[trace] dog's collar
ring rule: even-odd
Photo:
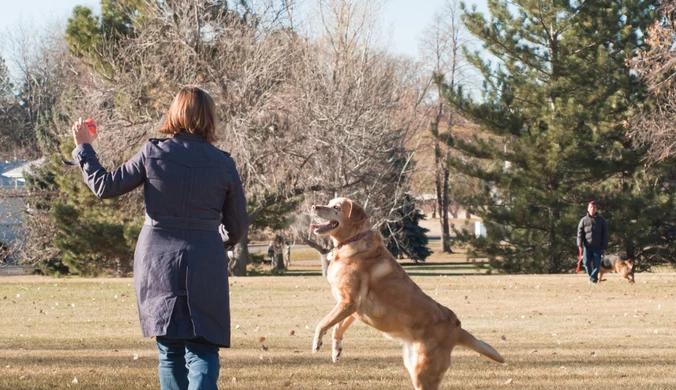
[[[359,240],[363,238],[369,233],[372,231],[368,230],[366,231],[358,234],[350,238],[349,239],[338,244],[337,247],[339,249],[343,246],[348,244]]]

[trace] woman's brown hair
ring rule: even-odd
[[[184,87],[178,93],[174,99],[169,109],[166,120],[161,128],[159,132],[163,134],[174,135],[184,131],[197,135],[211,143],[216,140],[215,133],[216,124],[215,105],[213,100],[208,93],[197,87]]]

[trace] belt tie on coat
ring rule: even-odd
[[[187,218],[164,216],[151,216],[146,213],[145,218],[144,225],[159,228],[171,228],[195,230],[215,231],[219,230],[220,220],[210,220]]]

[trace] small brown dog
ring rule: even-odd
[[[334,362],[341,356],[343,332],[357,319],[369,325],[402,343],[404,364],[409,372],[416,390],[436,390],[450,365],[452,349],[457,345],[462,345],[500,363],[505,362],[500,354],[489,345],[479,340],[463,329],[456,315],[424,293],[412,280],[387,249],[380,234],[372,230],[369,219],[362,207],[346,198],[335,198],[327,206],[312,206],[313,215],[327,221],[320,224],[311,224],[311,228],[316,235],[332,237],[334,244],[334,255],[328,270],[328,280],[337,303],[333,310],[321,320],[316,329],[313,342],[313,352],[317,353],[322,345],[322,339],[330,327],[333,327],[332,357]]]
[[[599,269],[598,283],[607,279],[603,279],[604,273],[609,273],[614,271],[620,274],[623,278],[627,279],[629,283],[634,283],[634,266],[631,260],[622,261],[619,257],[615,256],[607,256],[602,259]]]

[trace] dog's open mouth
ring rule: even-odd
[[[311,230],[316,234],[320,234],[334,229],[339,226],[339,222],[335,220],[328,220],[328,221],[321,223],[316,223],[318,224],[312,223],[310,226]]]

